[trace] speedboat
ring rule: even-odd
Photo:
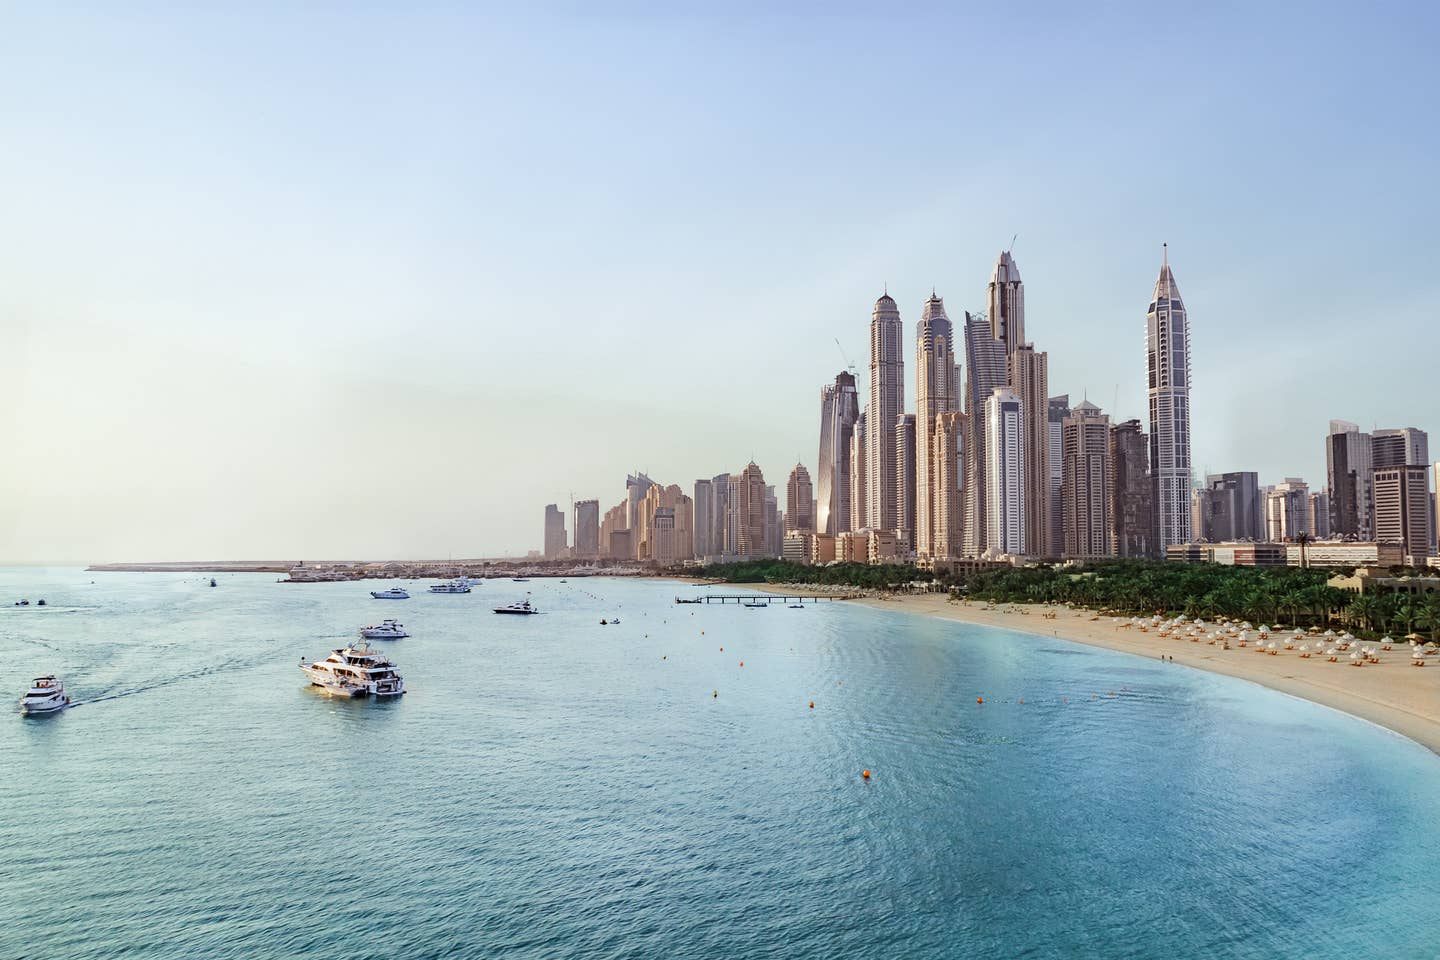
[[[404,629],[403,625],[392,619],[387,619],[378,625],[372,625],[361,628],[360,634],[363,639],[400,639],[410,636]]]
[[[36,603],[37,606],[46,606],[47,602],[45,599],[41,598]]]
[[[213,588],[217,586],[217,582],[214,578],[210,578],[209,582],[209,586]]]
[[[27,599],[22,599],[15,602],[14,606],[29,606],[31,602]]]
[[[398,696],[405,692],[403,679],[396,671],[396,665],[383,654],[370,648],[367,642],[362,641],[354,645],[333,650],[326,659],[307,663],[302,659],[300,669],[309,679],[312,685],[320,687],[328,694],[349,697],[369,695],[382,696]]]
[[[749,608],[761,608],[768,607],[768,602],[752,601],[746,601],[743,605]]]
[[[540,611],[532,605],[530,601],[527,599],[512,603],[502,607],[494,608],[494,612],[498,614],[504,614],[527,615],[538,614]]]
[[[52,713],[64,709],[70,705],[70,699],[64,690],[63,683],[52,674],[33,679],[30,689],[20,698],[21,712],[27,715],[36,715]]]
[[[529,582],[529,578],[519,577],[515,577],[517,578],[512,578],[512,582],[516,582],[520,583]]]
[[[400,587],[393,587],[388,589],[380,591],[371,591],[372,598],[379,599],[409,599],[410,596],[407,591]]]
[[[790,604],[789,607],[791,609],[804,609],[804,604]]]
[[[470,584],[464,579],[458,579],[440,583],[434,584],[429,587],[430,592],[440,594],[454,594],[469,593],[471,590]]]

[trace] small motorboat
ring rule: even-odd
[[[63,684],[54,674],[33,679],[30,689],[20,698],[21,712],[27,715],[39,715],[53,713],[64,709],[70,705],[70,698],[65,692]]]
[[[768,607],[769,604],[765,602],[745,602],[743,605],[748,608],[763,608]]]
[[[494,613],[499,614],[528,615],[538,614],[540,611],[532,605],[530,601],[528,599],[512,603],[502,607],[494,608]]]
[[[385,639],[390,640],[404,638],[410,636],[404,629],[403,625],[392,619],[387,619],[378,625],[372,625],[361,628],[360,635],[365,639]]]
[[[804,604],[791,604],[787,606],[790,609],[804,609]]]
[[[214,578],[210,578],[209,582],[209,586],[213,588],[217,586],[217,582]]]
[[[47,606],[47,601],[42,598],[36,601],[36,606]]]
[[[602,618],[599,623],[603,626],[608,625],[608,621],[607,620]]]
[[[518,577],[516,578],[512,578],[512,582],[522,583],[529,582],[529,578]]]
[[[27,599],[22,599],[15,602],[14,606],[29,606],[31,602]]]
[[[372,598],[389,600],[408,599],[411,598],[407,591],[400,587],[394,587],[381,591],[371,591]]]
[[[619,625],[621,622],[619,618],[614,618],[616,619],[611,620],[611,624],[614,625]]]

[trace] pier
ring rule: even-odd
[[[852,594],[825,596],[807,596],[772,594],[706,594],[691,598],[674,597],[677,604],[693,604],[717,602],[723,604],[730,602],[741,603],[757,603],[768,604],[772,602],[786,604],[799,604],[858,599],[864,595],[856,593]]]

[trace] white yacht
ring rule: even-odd
[[[63,683],[52,674],[33,679],[30,689],[20,698],[20,706],[23,713],[28,715],[47,714],[62,710],[70,705],[70,699],[64,690]]]
[[[402,624],[392,619],[386,619],[381,624],[362,627],[360,631],[361,637],[365,639],[401,639],[409,636]]]
[[[410,596],[406,590],[400,587],[394,587],[379,591],[371,591],[372,598],[379,599],[409,599]]]
[[[462,578],[432,585],[429,588],[430,592],[440,594],[459,594],[471,592],[471,587],[468,581]]]
[[[528,615],[538,614],[540,611],[532,605],[529,599],[515,602],[502,607],[494,608],[494,612],[498,614],[505,614]]]
[[[301,661],[300,668],[315,686],[321,687],[327,694],[350,697],[367,695],[384,696],[398,696],[405,692],[402,678],[395,670],[396,665],[383,654],[370,648],[367,642],[362,641],[352,646],[333,650],[326,659],[308,663]]]

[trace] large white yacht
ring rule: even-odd
[[[300,668],[314,685],[333,695],[352,697],[372,694],[376,696],[398,696],[405,692],[402,678],[396,671],[394,663],[383,654],[370,648],[367,642],[362,641],[352,646],[333,650],[327,658],[309,663],[301,661]]]
[[[409,636],[402,624],[392,619],[386,619],[381,624],[362,627],[360,631],[361,637],[367,639],[401,639]]]
[[[379,591],[371,591],[372,598],[379,599],[409,599],[410,596],[406,590],[400,587],[394,587]]]
[[[540,611],[532,605],[529,599],[515,602],[502,607],[494,608],[494,612],[498,614],[505,614],[528,615],[538,614]]]
[[[70,697],[64,692],[63,682],[53,675],[48,675],[33,679],[30,689],[20,698],[20,706],[23,713],[31,715],[52,713],[64,709],[70,705]]]
[[[471,587],[468,581],[462,578],[432,585],[429,588],[430,592],[440,594],[458,594],[471,592]]]

